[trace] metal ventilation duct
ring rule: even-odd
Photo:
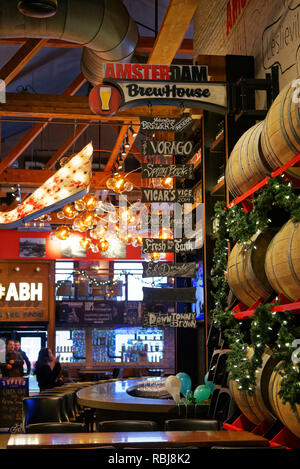
[[[0,37],[48,38],[65,40],[84,45],[81,61],[81,70],[88,81],[95,85],[101,82],[102,65],[103,61],[114,62],[129,61],[134,52],[138,38],[137,27],[121,0],[60,0],[55,16],[41,19],[22,15],[17,8],[17,0],[1,0],[0,17]]]
[[[57,0],[19,0],[17,6],[20,12],[25,15],[32,17],[41,18],[51,17],[56,14],[57,8]]]

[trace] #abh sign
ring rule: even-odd
[[[174,178],[179,178],[192,179],[194,178],[193,165],[189,164],[185,165],[176,165],[172,164],[168,165],[147,163],[142,163],[142,171],[141,178],[168,178],[166,177]]]
[[[193,189],[161,189],[145,188],[141,188],[142,196],[141,203],[163,202],[174,203],[176,202],[184,204],[185,203],[194,203],[194,198]]]
[[[185,158],[191,156],[193,151],[194,143],[191,141],[162,141],[146,140],[142,142],[141,148],[142,156],[159,155],[175,155],[182,156]]]
[[[155,252],[166,253],[176,253],[189,252],[195,250],[195,241],[190,239],[186,240],[187,239],[171,239],[149,238],[143,238],[143,253],[151,253]]]

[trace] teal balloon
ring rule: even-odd
[[[200,385],[195,389],[194,393],[194,397],[197,403],[200,403],[207,399],[208,399],[211,394],[211,389],[206,385]]]
[[[192,383],[189,375],[183,372],[180,372],[176,374],[176,377],[180,380],[181,384],[181,394],[185,397],[187,397],[191,390]]]
[[[213,392],[215,385],[216,384],[212,381],[208,381],[204,384],[210,388],[211,393]]]

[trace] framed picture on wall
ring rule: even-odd
[[[38,257],[38,258],[47,256],[46,255],[46,239],[44,238],[20,238],[19,243],[19,256],[22,257]]]
[[[82,248],[80,244],[80,240],[81,238],[77,236],[70,236],[69,238],[65,240],[61,240],[61,257],[64,258],[85,258],[86,256],[86,249]]]

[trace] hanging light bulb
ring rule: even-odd
[[[98,199],[93,195],[91,194],[87,194],[83,199],[87,210],[90,211],[92,211],[96,209],[98,203]]]
[[[103,226],[98,224],[94,229],[90,231],[90,236],[94,239],[99,239],[103,237],[107,234],[107,226]]]
[[[124,191],[129,192],[133,190],[133,185],[130,181],[126,181],[124,185]]]
[[[84,249],[88,249],[91,243],[91,240],[88,238],[82,238],[80,241],[80,246]]]
[[[75,205],[75,209],[80,212],[81,211],[85,210],[86,207],[83,198],[76,200],[74,204]]]
[[[117,193],[123,192],[126,180],[119,174],[118,174],[114,176],[115,182],[114,187],[114,191],[119,192]]]
[[[128,149],[130,148],[129,140],[128,135],[128,133],[127,133],[125,141],[125,148]]]
[[[84,225],[82,221],[82,215],[78,215],[74,220],[72,227],[75,231],[85,232],[88,229],[87,226]]]
[[[106,182],[106,187],[110,190],[114,191],[115,189],[115,179],[113,178],[108,178]]]
[[[134,138],[137,137],[137,132],[133,129],[132,125],[130,125],[129,130],[131,131],[132,135]]]
[[[108,250],[109,246],[109,242],[105,239],[100,239],[97,244],[100,252],[104,252]]]
[[[158,261],[160,258],[161,254],[156,252],[152,252],[154,253],[149,253],[149,258],[153,261]]]
[[[171,239],[172,237],[172,230],[171,230],[167,228],[163,228],[160,230],[159,237],[161,239]]]
[[[119,237],[120,241],[127,245],[131,244],[133,240],[133,236],[132,233],[128,232],[121,232],[120,234],[119,232]]]
[[[144,245],[143,244],[143,237],[140,235],[139,235],[135,237],[132,243],[132,245],[135,247]]]
[[[122,146],[122,150],[121,155],[125,157],[127,156],[127,155],[124,144]]]
[[[132,224],[134,222],[135,218],[133,214],[130,209],[124,209],[126,210],[121,210],[119,216],[122,222],[126,223],[130,223],[132,220]]]
[[[63,213],[65,217],[70,219],[74,218],[77,214],[77,212],[73,204],[69,204],[65,206],[64,206],[62,210]]]
[[[93,213],[92,213],[88,211],[82,214],[80,218],[81,218],[81,221],[84,226],[90,228],[93,226],[95,220],[94,217]]]
[[[57,227],[55,233],[56,238],[60,239],[61,240],[67,240],[70,235],[70,230],[68,226],[66,226],[62,225],[62,226]]]
[[[162,179],[161,182],[162,187],[167,188],[165,189],[169,189],[173,187],[173,178],[169,177]]]

